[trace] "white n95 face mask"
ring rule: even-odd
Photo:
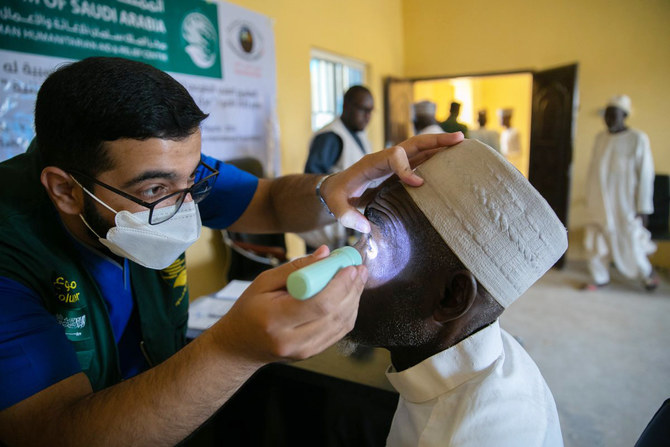
[[[160,224],[152,225],[148,223],[149,211],[134,213],[123,211],[118,212],[115,219],[116,225],[107,232],[106,238],[99,238],[100,242],[119,256],[127,258],[145,267],[159,270],[168,267],[190,246],[199,238],[201,229],[201,221],[197,205],[191,201],[184,203],[174,216]],[[173,213],[174,206],[154,210],[154,213]]]
[[[113,253],[121,257],[127,258],[147,268],[159,270],[168,267],[190,246],[199,238],[201,230],[201,221],[197,205],[192,201],[183,203],[181,207],[175,215],[164,222],[154,225],[149,224],[149,210],[135,213],[124,211],[116,212],[86,190],[95,199],[115,213],[115,226],[109,229],[105,238],[99,237],[88,224],[80,213],[80,217],[86,226],[97,236],[99,241]],[[153,215],[173,214],[175,205],[156,209]]]

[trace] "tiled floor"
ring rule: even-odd
[[[566,447],[632,446],[663,401],[670,397],[670,281],[666,272],[660,272],[661,284],[654,293],[646,292],[640,285],[631,283],[614,274],[609,286],[594,292],[579,291],[579,286],[588,279],[584,262],[569,260],[563,270],[552,270],[506,310],[501,319],[502,326],[509,332],[518,337],[538,365],[555,397]]]

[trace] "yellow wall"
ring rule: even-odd
[[[480,90],[482,103],[487,105],[488,113],[488,126],[500,132],[504,129],[496,110],[504,108],[509,108],[513,110],[511,126],[519,130],[521,137],[521,153],[517,155],[511,155],[507,157],[527,178],[530,155],[530,128],[532,103],[531,99],[532,93],[532,78],[530,74],[519,74],[513,75],[478,78],[474,81],[476,89]]]
[[[647,132],[650,138],[657,172],[670,173],[670,152],[667,147],[670,136],[665,110],[670,101],[668,78],[670,71],[670,3],[666,0],[646,0],[642,2],[631,2],[627,0],[567,0],[560,2],[545,0],[510,0],[503,2],[492,0],[424,0],[420,2],[403,0],[403,13],[405,36],[405,75],[409,77],[423,77],[548,68],[579,62],[579,89],[581,104],[576,124],[571,203],[569,228],[583,225],[584,203],[584,180],[595,134],[604,127],[597,112],[612,94],[627,93],[632,99],[634,110],[628,124]]]
[[[306,160],[311,133],[310,122],[310,76],[309,72],[310,50],[316,48],[359,60],[367,63],[368,85],[376,101],[368,132],[373,148],[381,150],[383,143],[383,79],[388,76],[401,76],[403,68],[402,0],[348,0],[326,1],[272,0],[235,0],[229,2],[270,17],[274,22],[277,69],[278,114],[279,118],[282,174],[302,172]],[[223,286],[223,249],[218,235],[204,228],[202,237],[187,253],[189,280],[192,298],[214,291]]]

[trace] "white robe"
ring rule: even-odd
[[[508,156],[517,156],[521,154],[521,141],[519,131],[515,128],[504,128],[500,137],[500,150],[503,155]]]
[[[426,447],[439,446],[462,447],[511,447],[564,446],[559,421],[553,396],[535,364],[523,348],[509,334],[502,330],[497,321],[452,347],[435,355],[404,371],[396,372],[391,367],[387,373],[388,380],[401,395],[387,440],[387,447]]]
[[[444,130],[437,124],[431,124],[420,131],[417,135],[430,134],[435,134],[444,133]]]
[[[655,174],[652,156],[647,135],[640,131],[630,129],[614,134],[604,131],[597,135],[587,176],[586,189],[587,220],[585,247],[592,257],[608,256],[623,275],[631,279],[647,277],[651,272],[651,267],[646,255],[655,252],[656,246],[651,240],[651,235],[636,214],[653,214],[653,186]]]
[[[468,135],[470,139],[476,139],[487,145],[492,148],[501,153],[500,144],[500,135],[494,130],[483,128],[478,128],[480,129],[470,130]]]

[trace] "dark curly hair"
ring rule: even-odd
[[[100,57],[91,57],[59,68],[46,79],[38,93],[35,108],[35,127],[38,146],[45,164],[59,167],[65,170],[79,170],[93,176],[112,167],[110,159],[103,143],[123,138],[143,140],[151,138],[178,140],[185,138],[197,131],[202,121],[208,116],[197,105],[185,88],[168,74],[147,64],[120,58]]]

